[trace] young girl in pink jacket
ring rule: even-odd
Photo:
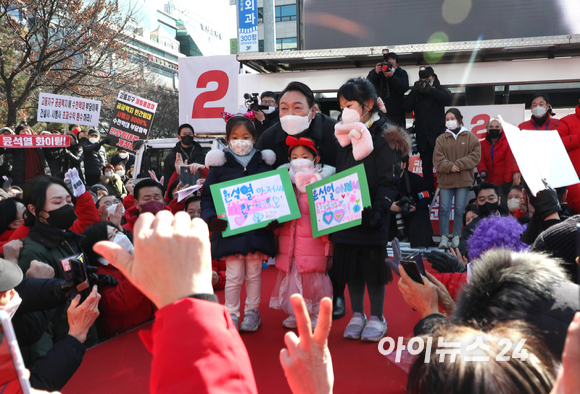
[[[286,142],[289,147],[289,174],[294,185],[301,217],[292,221],[284,223],[280,230],[278,242],[278,251],[275,261],[276,267],[280,270],[270,302],[270,307],[274,309],[280,309],[291,315],[283,321],[284,328],[296,328],[296,321],[290,301],[290,295],[295,294],[301,294],[304,298],[311,319],[312,329],[316,325],[320,302],[323,297],[332,297],[332,284],[329,277],[326,273],[332,263],[333,244],[329,240],[327,235],[316,238],[312,237],[311,223],[306,186],[334,174],[335,168],[325,165],[321,170],[317,165],[320,159],[312,140],[305,138],[297,139],[289,135]]]

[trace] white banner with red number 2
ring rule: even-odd
[[[180,124],[189,123],[194,127],[195,133],[214,134],[225,133],[225,123],[221,116],[222,111],[234,113],[238,112],[238,84],[239,64],[234,54],[224,56],[212,56],[179,58],[179,120]]]

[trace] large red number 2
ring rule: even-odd
[[[205,107],[205,103],[218,101],[225,97],[229,86],[229,80],[228,76],[225,72],[218,70],[212,70],[204,73],[200,76],[197,82],[197,88],[206,88],[209,82],[218,82],[218,87],[214,90],[201,93],[194,101],[192,113],[192,118],[201,118],[205,119],[212,118],[221,118],[221,114],[224,110],[224,107]]]
[[[475,134],[477,136],[479,131],[485,130],[482,134],[486,133],[487,132],[486,127],[490,119],[490,116],[486,114],[481,114],[473,117],[471,122],[472,126],[476,124],[476,126],[472,128],[471,132]],[[484,121],[480,124],[479,121]]]

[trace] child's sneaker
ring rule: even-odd
[[[252,310],[245,312],[243,321],[240,325],[239,332],[253,332],[257,331],[260,325],[261,325],[260,312],[256,310]]]
[[[357,339],[357,340],[361,338],[361,334],[367,323],[366,315],[356,312],[355,311],[352,318],[346,328],[344,332],[344,338],[351,339]]]
[[[297,324],[296,320],[295,315],[290,315],[289,317],[284,320],[282,324],[284,328],[290,329],[294,329],[297,328]]]
[[[239,330],[239,317],[234,315],[230,315],[234,326],[237,329],[235,330]]]
[[[376,316],[371,316],[364,329],[361,335],[361,340],[369,342],[378,342],[386,335],[387,331],[387,323],[383,316],[382,321]]]

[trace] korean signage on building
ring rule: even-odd
[[[98,126],[101,107],[101,102],[87,99],[74,97],[57,95],[45,93],[40,93],[37,115],[37,121],[42,122],[63,123],[76,124],[88,126]]]
[[[259,49],[258,44],[258,30],[257,26],[258,22],[257,13],[257,0],[238,0],[238,7],[239,29],[238,35],[239,37],[239,52],[258,52]]]
[[[133,142],[139,139],[146,139],[149,132],[156,109],[158,104],[123,91],[119,91],[117,102],[114,108],[115,115],[112,121],[108,136],[111,140],[111,145],[124,148],[134,152]]]

